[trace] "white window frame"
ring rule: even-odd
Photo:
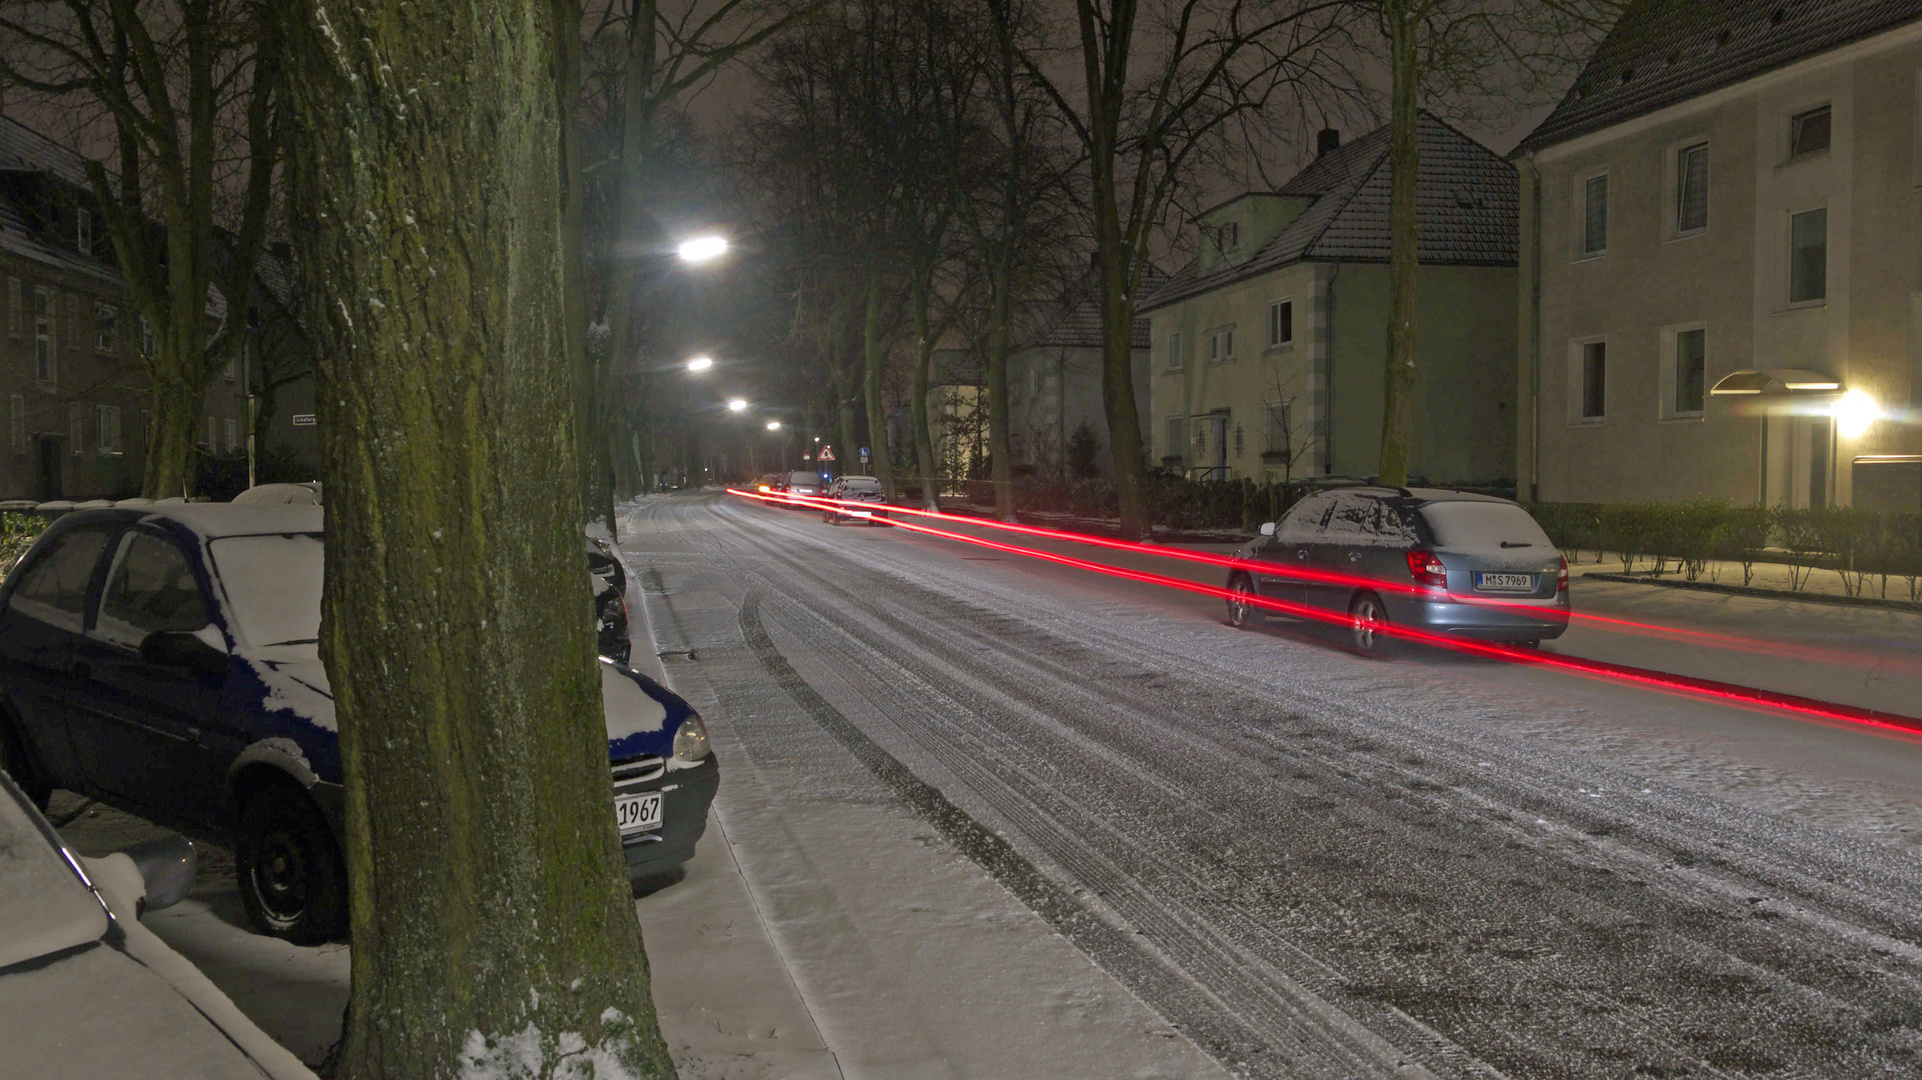
[[[1572,216],[1571,257],[1572,261],[1585,261],[1604,257],[1608,252],[1613,223],[1609,205],[1612,201],[1609,169],[1603,166],[1589,169],[1576,174],[1573,182],[1572,199],[1573,212]],[[1600,178],[1604,183],[1602,246],[1591,251],[1587,245],[1589,183]]]
[[[1570,339],[1568,347],[1567,383],[1567,419],[1570,426],[1602,426],[1608,418],[1609,380],[1608,338],[1605,334]],[[1603,369],[1601,413],[1593,416],[1584,415],[1585,377],[1585,363],[1587,347],[1596,344],[1603,345]]]
[[[1706,417],[1706,403],[1709,384],[1707,373],[1709,351],[1705,320],[1661,327],[1660,331],[1657,396],[1658,402],[1658,420],[1665,422],[1702,422]],[[1703,399],[1701,408],[1693,410],[1680,410],[1676,390],[1681,335],[1700,331],[1703,335]]]
[[[206,418],[206,437],[204,445],[210,454],[218,451],[218,418],[210,414]]]
[[[1169,331],[1165,338],[1164,370],[1170,372],[1179,372],[1184,370],[1185,362],[1182,349],[1183,341],[1183,335],[1180,330]]]
[[[237,419],[226,417],[223,421],[224,439],[224,452],[229,455],[237,453],[240,447]]]
[[[1282,297],[1270,301],[1268,307],[1267,326],[1268,348],[1277,350],[1291,348],[1294,343],[1293,297]],[[1286,337],[1282,336],[1282,321],[1279,316],[1284,309],[1288,313]]]
[[[155,336],[151,324],[143,313],[140,317],[141,348],[143,356],[150,357],[154,355],[155,347]]]
[[[97,443],[97,452],[108,457],[123,453],[121,421],[121,410],[119,406],[102,404],[96,407],[98,424]]]
[[[1688,239],[1703,235],[1708,231],[1708,223],[1712,220],[1713,158],[1712,141],[1706,137],[1692,137],[1670,144],[1665,155],[1664,204],[1667,210],[1664,223],[1665,239],[1670,241]],[[1685,155],[1699,148],[1708,156],[1707,174],[1705,178],[1703,225],[1691,228],[1683,228],[1683,179],[1681,171]]]
[[[1835,111],[1831,101],[1822,101],[1795,108],[1786,115],[1781,129],[1783,142],[1782,160],[1786,164],[1818,159],[1829,155],[1833,147],[1835,136]],[[1797,121],[1818,112],[1827,112],[1829,124],[1828,143],[1819,149],[1808,151],[1799,154],[1795,152],[1795,132]]]
[[[115,305],[96,302],[94,306],[95,337],[94,346],[96,353],[102,355],[112,355],[116,352],[118,333],[118,309]]]
[[[79,251],[85,255],[93,254],[94,241],[93,216],[90,209],[82,207],[77,210],[76,219],[76,244]]]
[[[1226,324],[1207,331],[1205,335],[1205,362],[1210,365],[1230,363],[1234,360],[1234,342],[1235,324]]]
[[[1830,264],[1829,255],[1831,248],[1827,216],[1828,206],[1824,204],[1786,212],[1783,217],[1784,227],[1784,263],[1785,273],[1783,281],[1785,308],[1794,310],[1823,307],[1828,303],[1828,286]],[[1798,217],[1815,212],[1824,212],[1823,250],[1824,254],[1824,269],[1821,296],[1800,300],[1794,299],[1795,260],[1795,241],[1794,236],[1795,222]]]
[[[59,378],[58,326],[54,308],[55,301],[52,291],[45,287],[36,287],[34,291],[35,353],[35,380],[47,386],[58,386]]]

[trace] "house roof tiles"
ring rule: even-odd
[[[1321,156],[1273,194],[1310,197],[1314,201],[1251,258],[1202,271],[1200,259],[1193,260],[1143,300],[1138,309],[1145,312],[1299,261],[1385,262],[1389,254],[1389,128],[1383,127]],[[1512,266],[1517,264],[1519,194],[1513,166],[1469,137],[1430,114],[1422,113],[1418,125],[1420,164],[1416,187],[1420,261],[1426,265]]]
[[[1575,138],[1742,81],[1801,60],[1922,19],[1922,0],[1637,0],[1626,8],[1556,109],[1518,147],[1516,153],[1526,153]]]

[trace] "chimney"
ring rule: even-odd
[[[1338,129],[1330,128],[1324,128],[1318,133],[1317,148],[1317,157],[1325,156],[1338,149],[1340,145],[1340,133]]]

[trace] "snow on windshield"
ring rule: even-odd
[[[1541,554],[1554,552],[1554,545],[1526,510],[1511,503],[1468,501],[1441,501],[1422,505],[1420,512],[1434,534],[1438,549],[1474,552],[1504,552],[1529,547],[1537,548]]]
[[[209,546],[241,637],[255,647],[317,640],[320,620],[323,555],[321,534],[227,536],[213,540]]]
[[[108,930],[105,911],[9,791],[0,790],[0,969],[98,938]]]

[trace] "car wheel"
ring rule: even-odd
[[[1238,575],[1230,582],[1227,604],[1229,624],[1238,629],[1246,629],[1260,624],[1265,621],[1265,613],[1253,603],[1254,593],[1251,580],[1243,575]]]
[[[1540,648],[1542,642],[1538,639],[1523,639],[1514,641],[1506,642],[1509,646],[1520,649],[1535,650]]]
[[[24,741],[15,728],[12,718],[0,712],[0,772],[6,772],[38,808],[44,811],[50,800],[51,786],[39,778],[25,754]]]
[[[237,879],[244,907],[255,927],[263,933],[305,945],[335,940],[347,927],[347,874],[333,837],[317,806],[306,794],[288,786],[275,785],[258,792],[242,808],[234,851]]]
[[[1386,612],[1379,598],[1371,593],[1363,593],[1354,600],[1349,609],[1351,639],[1356,648],[1366,653],[1380,654],[1386,652],[1390,640],[1384,631],[1389,622]]]

